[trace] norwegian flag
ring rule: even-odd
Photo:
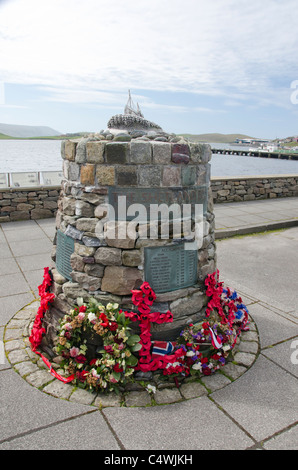
[[[222,343],[221,339],[217,336],[215,334],[211,327],[209,327],[209,328],[211,335],[211,340],[212,344],[215,349],[220,349],[222,347]]]
[[[175,342],[159,341],[155,341],[153,342],[152,357],[155,357],[167,355],[172,353],[174,349],[176,344]]]

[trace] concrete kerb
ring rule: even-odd
[[[266,232],[272,230],[277,230],[289,228],[293,227],[298,226],[298,219],[295,219],[284,221],[255,225],[249,225],[242,227],[227,229],[219,229],[215,230],[215,237],[217,240],[242,235],[248,235],[256,233]]]
[[[260,352],[260,342],[257,328],[250,314],[249,331],[242,332],[240,340],[234,350],[234,358],[212,376],[204,376],[196,380],[187,378],[181,382],[178,389],[173,380],[159,383],[155,393],[148,392],[146,388],[149,382],[136,382],[128,385],[123,394],[119,395],[115,393],[102,393],[96,394],[77,387],[73,384],[65,384],[52,376],[48,368],[40,357],[31,350],[29,339],[33,322],[39,305],[39,301],[34,301],[16,313],[7,324],[4,331],[4,348],[7,359],[13,369],[28,383],[42,392],[57,398],[102,409],[106,407],[142,407],[162,405],[179,402],[210,394],[229,385],[236,380],[252,367]],[[63,376],[58,364],[52,363],[52,367]]]

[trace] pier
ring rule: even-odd
[[[270,158],[290,160],[298,160],[298,153],[286,153],[278,151],[279,152],[273,152],[256,149],[257,150],[247,149],[249,150],[222,149],[218,149],[212,148],[212,153],[215,154],[231,155],[248,156],[266,158]]]

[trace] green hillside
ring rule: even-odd
[[[213,143],[230,143],[235,142],[236,139],[249,139],[253,137],[241,134],[225,134],[215,133],[211,133],[209,134],[178,134],[183,136],[186,138],[190,141],[196,142]]]
[[[13,138],[9,136],[4,134],[0,133],[0,139],[4,140],[7,139],[11,139]]]

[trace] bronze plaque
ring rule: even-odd
[[[139,215],[136,205],[143,205],[142,221],[154,220],[151,210],[151,205],[156,205],[160,206],[165,205],[169,207],[174,204],[182,206],[187,205],[191,205],[191,213],[194,214],[196,205],[203,205],[203,214],[206,214],[208,197],[208,185],[200,185],[202,186],[171,188],[133,188],[109,187],[109,204],[113,207],[115,214],[115,220],[123,220],[130,221]]]
[[[181,244],[167,246],[153,247],[144,247],[144,267],[145,279],[156,293],[168,292],[195,285],[197,281],[197,271],[198,255],[197,250],[185,250],[185,243]]]

